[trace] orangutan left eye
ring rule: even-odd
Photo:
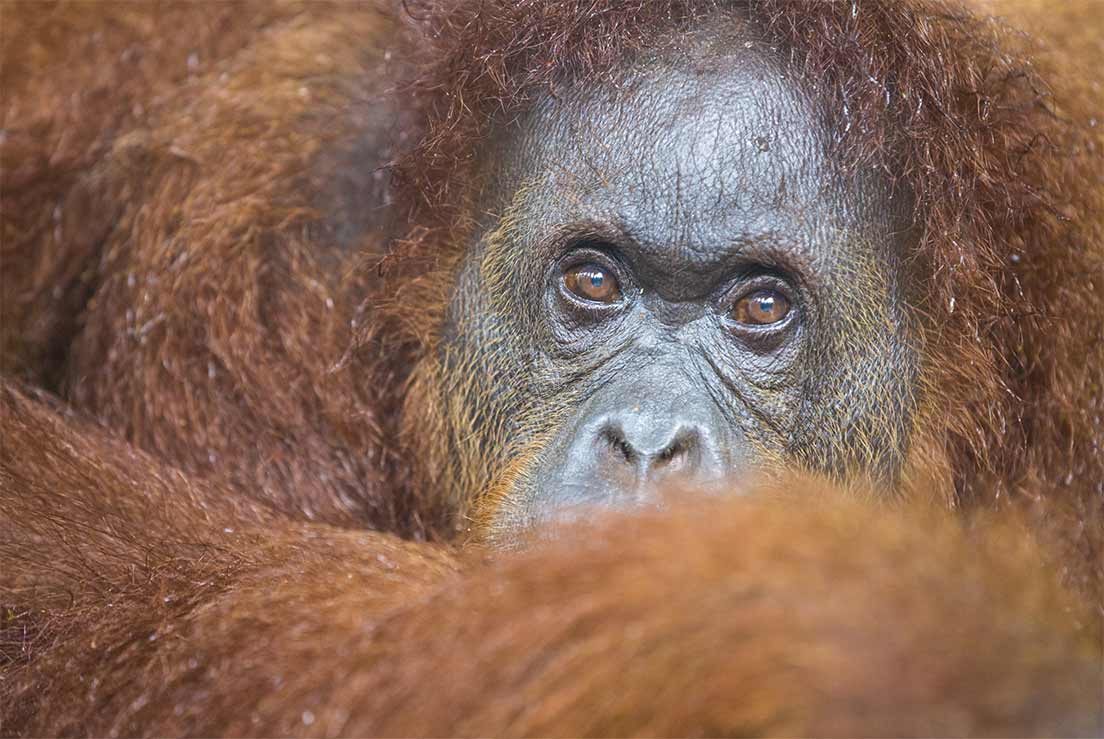
[[[746,295],[738,300],[732,312],[733,318],[739,323],[751,326],[766,326],[779,323],[785,319],[790,312],[791,307],[788,299],[779,291],[771,289],[760,289]]]

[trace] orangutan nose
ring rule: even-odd
[[[619,477],[627,490],[644,483],[655,483],[674,476],[694,477],[700,472],[705,472],[703,465],[717,461],[715,456],[705,449],[707,432],[695,424],[676,421],[657,426],[641,416],[631,416],[627,419],[610,419],[600,428],[596,440],[597,454],[606,458],[599,462],[600,471]]]
[[[629,507],[654,503],[664,484],[674,481],[698,482],[718,479],[728,471],[718,432],[719,422],[707,398],[698,402],[687,402],[683,399],[634,403],[623,408],[593,416],[577,428],[547,489],[563,505],[588,504]]]

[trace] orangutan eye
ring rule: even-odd
[[[739,299],[733,310],[732,316],[738,323],[754,326],[765,326],[779,323],[786,318],[790,311],[790,301],[777,290],[769,289],[760,289],[746,295]]]
[[[607,304],[616,302],[621,299],[621,289],[616,277],[607,269],[597,264],[591,263],[586,263],[568,268],[563,274],[563,282],[566,289],[576,296],[587,301]]]

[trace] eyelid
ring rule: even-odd
[[[565,268],[581,262],[593,261],[605,267],[622,271],[618,258],[619,250],[616,244],[606,239],[599,237],[572,238],[565,243],[562,255],[558,261]]]
[[[735,304],[740,299],[760,290],[769,289],[779,292],[793,305],[797,304],[798,292],[788,279],[772,271],[755,270],[738,278],[723,289],[719,301],[730,306]]]

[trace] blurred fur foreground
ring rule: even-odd
[[[669,510],[578,524],[557,540],[491,562],[461,564],[443,549],[315,524],[274,527],[269,515],[215,489],[197,484],[87,427],[75,432],[53,412],[6,387],[3,397],[4,446],[1,461],[0,592],[20,606],[3,610],[1,708],[4,734],[21,735],[926,735],[1097,734],[1102,727],[1100,622],[1054,584],[1043,557],[1022,530],[1010,524],[966,527],[952,515],[916,506],[871,504],[805,479],[728,500],[673,501]]]

